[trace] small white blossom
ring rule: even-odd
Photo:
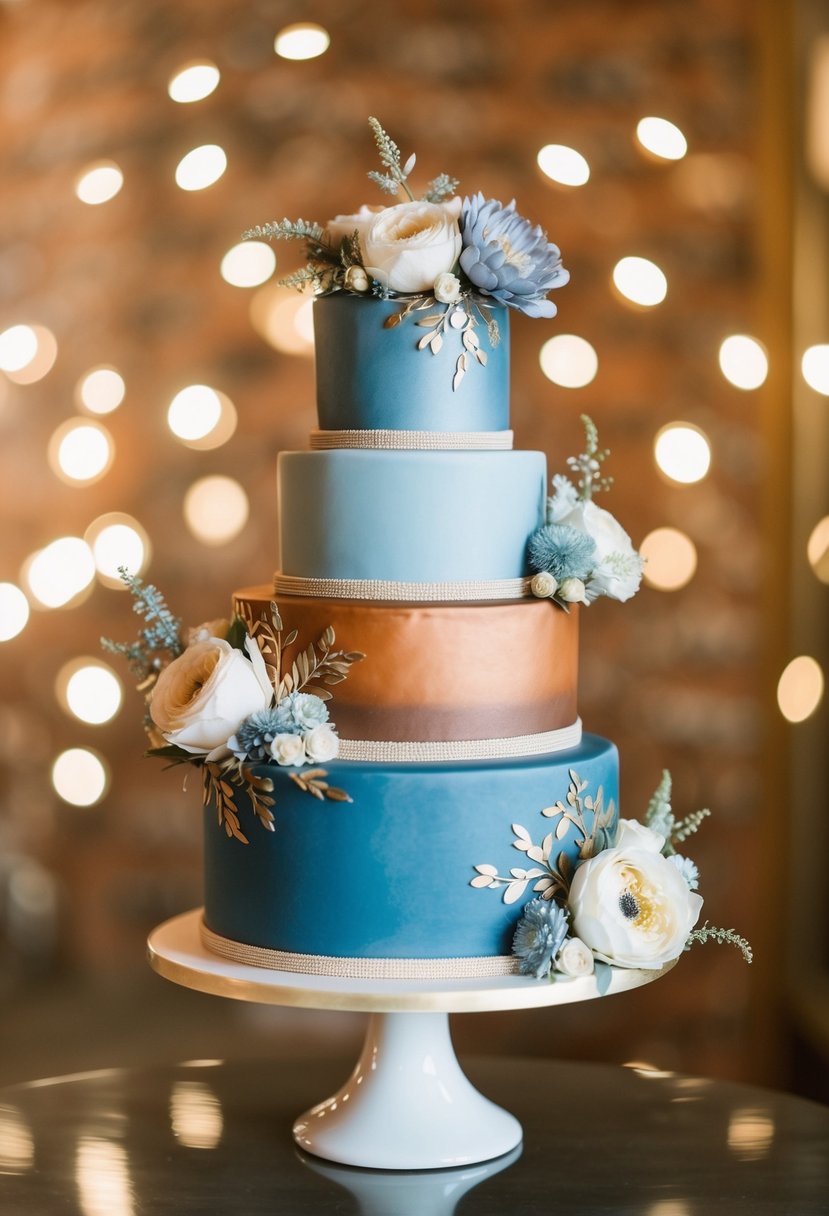
[[[543,571],[536,574],[532,579],[530,583],[532,594],[538,598],[549,598],[553,596],[558,589],[558,581],[552,574],[547,571]]]
[[[461,285],[458,277],[449,271],[445,271],[438,275],[435,281],[433,291],[436,301],[442,303],[451,304],[457,302],[461,295]]]
[[[558,594],[560,598],[566,602],[573,603],[588,603],[584,582],[580,579],[576,578],[567,578],[562,581],[558,588]]]
[[[298,767],[305,763],[307,758],[305,744],[303,737],[297,734],[281,733],[276,735],[270,745],[270,751],[273,758],[279,766],[292,767]]]

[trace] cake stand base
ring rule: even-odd
[[[502,1156],[520,1145],[523,1133],[518,1120],[480,1094],[463,1074],[452,1046],[447,1013],[373,1013],[361,1055],[352,1076],[334,1096],[306,1111],[293,1125],[294,1139],[303,1150],[331,1161],[370,1168],[392,1170],[430,1170],[467,1165]]]

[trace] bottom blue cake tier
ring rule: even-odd
[[[551,871],[561,871],[613,837],[618,814],[618,753],[612,742],[586,734],[578,747],[542,756],[504,760],[427,763],[328,762],[324,781],[347,792],[352,802],[318,799],[298,787],[288,774],[308,772],[261,764],[253,771],[273,778],[274,832],[265,829],[254,814],[246,793],[234,790],[234,802],[246,843],[227,834],[212,803],[205,810],[205,919],[207,945],[231,957],[280,969],[345,975],[477,975],[498,973],[485,960],[501,959],[500,971],[509,971],[512,937],[524,903],[542,891]]]

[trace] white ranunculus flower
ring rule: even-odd
[[[247,656],[224,639],[210,638],[192,644],[162,671],[153,689],[149,707],[152,720],[166,741],[194,754],[206,754],[223,747],[248,715],[269,706],[273,693],[263,661],[254,643]]]
[[[548,598],[554,595],[558,589],[558,581],[549,571],[543,571],[538,573],[532,578],[530,586],[533,595],[538,598]]]
[[[307,732],[302,736],[307,756],[309,760],[316,763],[329,761],[337,756],[339,749],[339,739],[329,723],[325,723]]]
[[[303,736],[289,733],[280,733],[275,736],[270,745],[271,755],[278,765],[288,767],[299,767],[306,762],[306,750]]]
[[[567,937],[554,959],[554,969],[567,976],[575,977],[592,974],[594,970],[594,958],[592,952],[586,944],[578,937]]]
[[[661,853],[665,844],[665,837],[635,820],[619,818],[614,844],[615,848],[626,847],[638,848],[657,853]]]
[[[602,594],[623,602],[635,595],[640,585],[644,561],[634,548],[629,536],[612,514],[591,500],[577,502],[568,512],[559,516],[555,522],[573,527],[589,536],[595,544],[595,565],[587,584],[587,598],[590,603]]]
[[[433,292],[437,302],[449,304],[457,302],[461,295],[461,283],[457,276],[449,271],[445,271],[438,275],[434,284]]]
[[[460,254],[462,241],[458,220],[462,204],[460,197],[444,203],[408,202],[386,208],[374,216],[361,238],[366,268],[369,274],[390,291],[401,293],[413,293],[432,290],[438,276],[452,270]]]
[[[362,205],[358,213],[347,215],[338,215],[327,223],[326,230],[330,243],[337,250],[343,240],[351,237],[357,231],[362,247],[365,233],[372,220],[384,208]]]
[[[659,853],[638,847],[613,847],[582,863],[575,873],[569,896],[573,930],[600,960],[622,967],[657,969],[681,954],[691,931],[698,920],[703,901],[700,896],[690,891],[685,880],[674,865]]]

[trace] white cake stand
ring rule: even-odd
[[[371,1014],[362,1053],[349,1080],[335,1095],[301,1115],[292,1127],[295,1143],[311,1154],[340,1164],[387,1170],[430,1170],[464,1166],[497,1158],[517,1148],[523,1131],[516,1118],[481,1095],[463,1074],[451,1043],[448,1013],[532,1008],[577,1002],[641,987],[668,972],[673,962],[660,970],[609,969],[609,981],[600,988],[595,976],[549,982],[516,976],[463,980],[361,980],[299,975],[228,961],[206,950],[200,939],[201,908],[173,918],[155,929],[148,939],[148,961],[160,975],[187,988],[231,998],[285,1006],[367,1012]]]

